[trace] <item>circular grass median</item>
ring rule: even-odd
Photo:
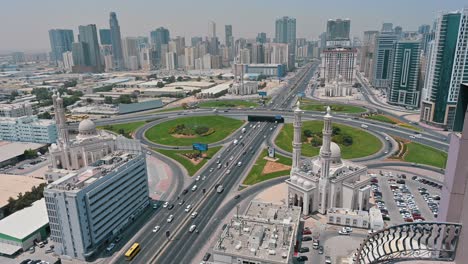
[[[340,145],[342,158],[349,159],[364,157],[371,155],[379,151],[382,147],[382,143],[378,138],[371,134],[360,129],[340,124],[333,124],[333,128],[338,131],[338,136],[334,137],[334,141],[341,140],[336,144]],[[323,121],[304,121],[302,127],[302,155],[312,157],[318,155],[319,153],[321,142],[321,132],[323,128]],[[292,124],[285,124],[275,140],[276,145],[285,151],[292,152],[293,128]],[[314,142],[316,146],[313,146]]]
[[[221,116],[196,116],[192,117],[187,117],[179,118],[158,124],[152,127],[146,131],[145,136],[147,139],[155,143],[171,146],[189,146],[193,143],[203,143],[207,144],[221,141],[237,129],[243,124],[243,121],[238,120]]]

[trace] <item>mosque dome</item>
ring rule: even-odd
[[[96,134],[96,126],[94,122],[89,119],[86,119],[80,122],[78,128],[80,136],[81,135],[92,135]]]
[[[312,186],[312,182],[306,180],[303,185],[306,189],[310,189]]]
[[[293,176],[290,178],[291,182],[296,183],[298,179],[298,177],[297,176]]]
[[[302,185],[304,183],[304,179],[301,178],[297,180],[297,184],[300,185]]]
[[[337,144],[333,142],[331,142],[330,147],[331,152],[331,156],[329,156],[333,159],[341,159],[341,150],[338,144]]]

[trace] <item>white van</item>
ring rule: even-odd
[[[192,192],[196,191],[197,187],[197,185],[194,185],[191,190],[192,190]]]
[[[364,124],[362,124],[361,127],[365,129],[369,127],[368,126]]]
[[[189,229],[190,234],[191,233],[196,229],[196,225],[191,225]]]

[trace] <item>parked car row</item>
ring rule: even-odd
[[[438,183],[428,180],[424,178],[416,177],[418,176],[413,176],[412,180],[416,180],[422,183],[438,189],[442,189],[442,185]]]
[[[377,178],[372,178],[371,181],[371,187],[373,195],[376,205],[382,213],[383,219],[384,220],[388,221],[391,220],[388,214],[388,211],[385,205],[385,203],[382,199],[382,193]]]
[[[388,182],[391,184],[390,187],[393,193],[393,197],[398,208],[399,208],[399,212],[405,222],[418,222],[425,221],[425,218],[421,216],[421,213],[418,206],[415,201],[414,196],[411,192],[408,187],[405,183],[399,183],[393,179],[389,179]]]
[[[422,187],[421,187],[417,189],[421,195],[428,205],[429,208],[434,216],[434,217],[438,217],[439,205],[440,196],[438,195],[431,195],[426,188]]]

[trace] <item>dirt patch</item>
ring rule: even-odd
[[[172,134],[170,135],[176,138],[195,138],[199,136],[194,135],[190,135],[176,134]]]
[[[195,159],[193,158],[189,158],[186,156],[182,154],[178,154],[181,156],[190,161],[193,165],[197,165],[204,160],[204,158],[208,157],[207,156],[206,154],[202,154],[202,157],[200,158]]]
[[[275,162],[267,161],[262,171],[262,174],[267,174],[280,171],[285,171],[291,169],[291,166],[290,166]]]

